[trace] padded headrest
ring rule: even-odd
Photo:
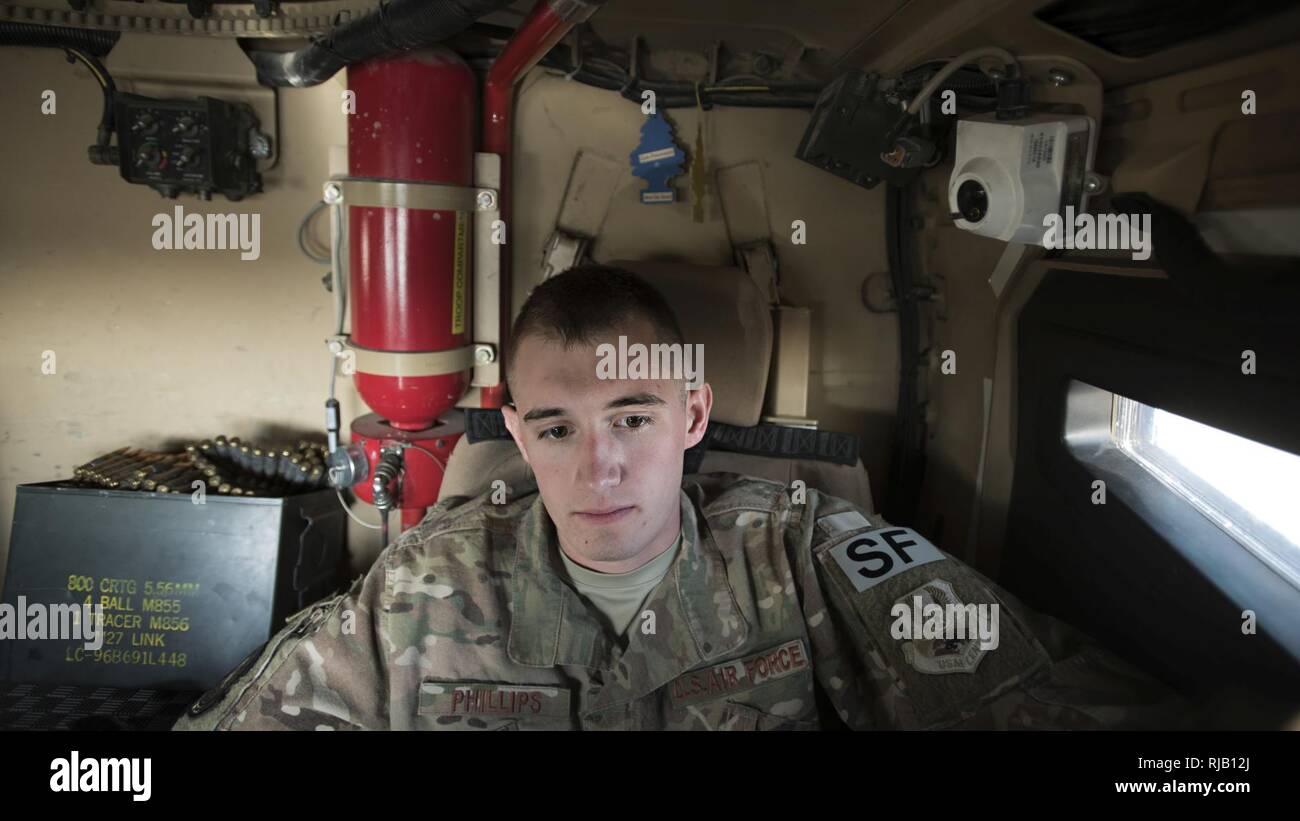
[[[711,385],[714,401],[711,418],[737,426],[748,427],[758,425],[762,411],[773,342],[772,320],[769,306],[761,291],[746,272],[736,267],[708,267],[664,261],[633,261],[621,260],[607,263],[633,272],[643,277],[659,291],[674,311],[688,344],[703,344],[703,379]]]

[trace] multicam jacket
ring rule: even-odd
[[[681,495],[682,549],[623,637],[614,636],[565,579],[553,525],[537,492],[495,505],[488,496],[447,498],[389,548],[347,593],[322,601],[303,613],[190,708],[176,729],[419,729],[438,730],[944,728],[1067,728],[1148,726],[1173,703],[1164,688],[1049,617],[1032,614],[1004,591],[919,537],[833,496],[733,474],[703,474],[685,480]],[[996,648],[976,638],[900,636],[896,602],[998,606]]]

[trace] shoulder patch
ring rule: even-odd
[[[862,532],[849,531],[829,548],[830,555],[857,592],[861,593],[890,578],[909,569],[946,558],[940,550],[911,528],[890,526]],[[860,514],[852,511],[818,519],[818,527],[825,521],[851,515],[863,518]]]
[[[929,629],[933,618],[923,616],[927,611],[935,609],[942,613],[956,613],[966,616],[965,604],[958,596],[950,582],[936,577],[896,600],[894,606],[903,605],[903,613],[911,614],[910,639],[901,643],[901,651],[906,662],[919,672],[932,675],[939,674],[974,673],[987,651],[981,647],[980,635],[975,624],[977,617],[972,617],[969,625],[963,621],[959,635],[935,635],[942,631]]]

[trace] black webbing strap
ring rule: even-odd
[[[858,437],[853,434],[766,424],[744,428],[711,420],[705,435],[699,443],[685,452],[684,474],[697,472],[707,449],[786,459],[805,459],[852,466],[858,461]],[[499,409],[470,409],[465,409],[466,435],[470,443],[511,438]]]

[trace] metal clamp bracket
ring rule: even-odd
[[[324,198],[327,203],[364,207],[386,207],[471,212],[496,210],[499,196],[497,189],[432,183],[349,177],[334,177],[324,184]]]
[[[500,219],[501,162],[499,155],[479,152],[474,154],[475,187],[333,175],[323,185],[323,200],[331,206],[332,254],[331,261],[341,283],[347,283],[347,206],[399,208],[469,212],[472,220],[472,317],[470,321],[474,342],[459,349],[433,352],[370,351],[355,345],[346,337],[330,337],[331,350],[337,357],[352,356],[356,371],[390,376],[425,376],[472,370],[470,389],[456,407],[481,407],[481,388],[498,384],[502,378],[499,351],[501,341],[500,304],[502,299],[500,273],[504,239],[504,225]]]

